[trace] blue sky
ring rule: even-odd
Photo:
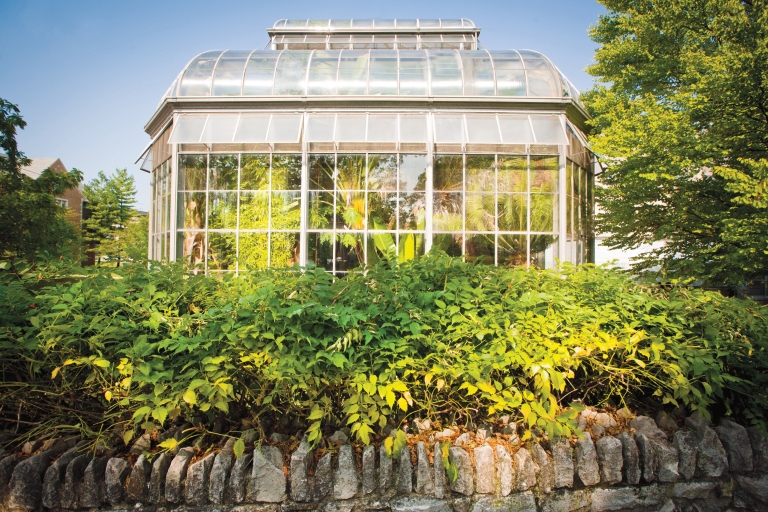
[[[262,49],[269,40],[265,29],[281,18],[471,18],[481,29],[480,40],[487,49],[534,49],[544,53],[583,91],[593,83],[583,69],[591,63],[596,45],[588,38],[587,30],[605,10],[594,0],[521,0],[460,2],[452,0],[390,0],[382,3],[358,1],[293,1],[265,2],[234,0],[204,1],[0,0],[0,97],[18,105],[28,125],[18,136],[20,148],[28,157],[59,157],[68,168],[80,168],[88,182],[101,170],[109,174],[117,168],[127,168],[136,177],[138,208],[148,209],[149,178],[133,163],[150,139],[143,129],[166,89],[189,60],[197,54],[208,49]]]

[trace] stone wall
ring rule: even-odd
[[[0,457],[0,510],[69,510],[86,509],[158,511],[183,510],[245,512],[309,510],[336,511],[374,510],[439,512],[460,511],[607,511],[611,510],[682,511],[768,510],[768,437],[756,429],[747,429],[727,419],[715,427],[697,416],[686,418],[682,430],[667,416],[634,418],[622,433],[610,416],[587,410],[579,419],[586,435],[574,443],[564,440],[544,446],[537,443],[521,445],[510,426],[503,444],[501,435],[482,429],[475,433],[437,432],[420,442],[410,443],[397,460],[388,458],[385,451],[369,445],[360,451],[347,444],[344,433],[334,436],[334,448],[318,458],[304,441],[289,454],[281,452],[278,445],[263,445],[236,459],[233,453],[234,439],[230,439],[220,451],[207,454],[190,446],[153,456],[149,461],[147,438],[140,439],[127,458],[81,452],[73,440],[57,440],[26,445],[23,453]],[[434,443],[451,438],[450,458],[458,467],[458,478],[450,483]],[[284,441],[278,434],[271,441]]]

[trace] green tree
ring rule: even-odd
[[[102,171],[84,187],[84,194],[88,202],[88,207],[91,213],[90,217],[84,221],[84,237],[86,241],[91,243],[99,265],[103,257],[119,266],[127,256],[126,250],[128,246],[125,234],[131,220],[136,214],[134,209],[136,190],[133,177],[128,174],[126,169],[117,169],[112,176],[108,176]]]
[[[125,254],[131,261],[142,261],[147,259],[148,255],[149,233],[149,219],[147,215],[136,215],[130,219],[126,228],[123,234],[125,250]]]
[[[605,243],[614,248],[632,248],[662,240],[664,245],[641,256],[635,268],[641,270],[658,265],[669,276],[690,276],[721,284],[737,284],[766,273],[768,266],[768,41],[768,2],[761,0],[660,0],[654,3],[637,0],[599,0],[609,10],[591,30],[591,38],[601,45],[589,70],[599,83],[583,97],[593,116],[593,149],[602,156],[605,168],[599,179],[606,187],[597,192],[601,211],[597,219],[599,231],[611,234]]]
[[[33,259],[39,252],[46,252],[52,255],[72,257],[79,239],[75,227],[65,219],[66,209],[56,204],[56,197],[68,189],[75,187],[82,181],[82,174],[76,168],[67,173],[58,173],[46,168],[36,180],[22,174],[21,169],[30,162],[18,148],[16,137],[17,129],[23,129],[26,125],[17,106],[0,98],[0,147],[4,154],[0,153],[0,257]]]

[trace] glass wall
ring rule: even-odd
[[[564,258],[578,264],[593,261],[593,244],[594,240],[593,225],[593,182],[589,172],[572,161],[568,160],[566,167],[566,181],[565,185],[566,193],[566,254]]]
[[[171,160],[166,160],[151,172],[151,196],[152,220],[150,246],[150,258],[155,260],[168,261],[170,256],[171,218],[170,202],[171,192],[170,172]]]

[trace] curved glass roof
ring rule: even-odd
[[[427,50],[336,50],[228,51],[215,50],[202,53],[191,61],[168,90],[165,97],[256,96],[366,96],[394,95],[405,96],[464,96],[487,97],[572,98],[580,105],[579,92],[561,72],[541,53],[528,50],[493,51]]]
[[[475,24],[468,19],[353,19],[335,20],[331,19],[321,20],[296,20],[280,19],[273,24],[273,29],[347,30],[399,29],[440,29],[475,28]]]

